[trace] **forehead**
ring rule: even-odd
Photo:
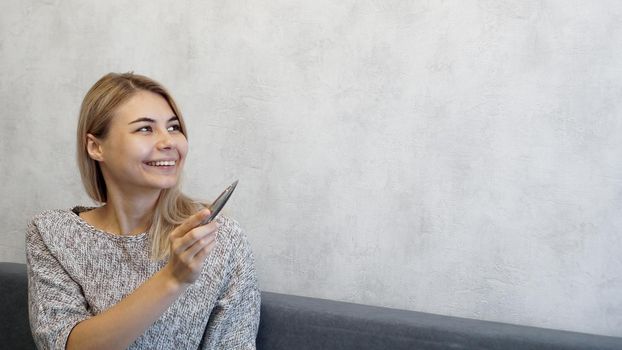
[[[126,101],[117,108],[115,112],[115,119],[129,122],[139,118],[149,117],[149,118],[158,120],[160,119],[164,119],[168,120],[174,113],[167,101],[161,95],[148,91],[141,90],[134,94]]]

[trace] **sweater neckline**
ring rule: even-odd
[[[79,214],[86,211],[92,210],[98,208],[91,206],[75,206],[69,210],[70,214],[78,224],[93,232],[111,239],[117,240],[128,241],[136,241],[143,240],[148,237],[148,231],[144,232],[134,235],[121,235],[102,230],[95,227],[82,218]]]

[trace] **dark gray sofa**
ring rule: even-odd
[[[600,336],[514,325],[414,312],[267,292],[262,292],[261,320],[257,343],[257,349],[271,350],[292,349],[296,350],[317,349],[551,349],[622,349],[622,338]],[[0,262],[0,349],[34,349],[27,313],[27,281],[25,265],[21,264]]]

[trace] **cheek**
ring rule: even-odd
[[[178,151],[184,159],[188,151],[188,144],[187,140],[184,136],[180,136],[180,138],[177,143],[177,147]]]
[[[125,141],[122,147],[124,147],[120,151],[130,157],[143,158],[147,157],[152,150],[152,146],[145,142],[140,142],[140,140],[130,138]]]
[[[148,157],[151,147],[148,143],[142,142],[138,139],[129,137],[117,137],[110,145],[111,153],[114,153],[116,158],[120,161],[124,162],[130,160],[141,160]]]

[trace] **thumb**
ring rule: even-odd
[[[200,225],[204,219],[208,218],[211,213],[209,209],[206,208],[201,210],[189,217],[179,226],[171,233],[171,236],[177,237],[181,237],[189,231]]]

